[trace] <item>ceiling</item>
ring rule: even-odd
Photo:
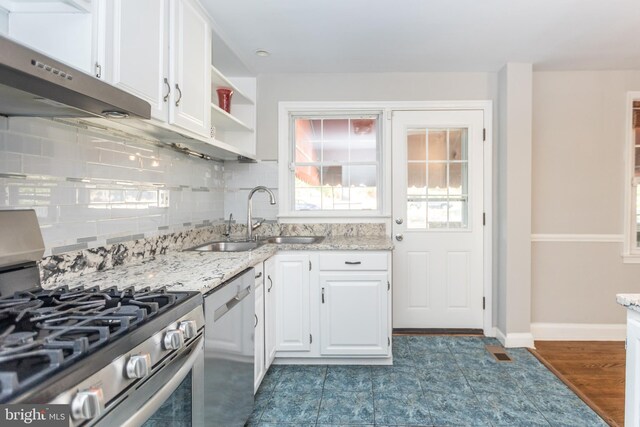
[[[640,69],[640,0],[321,0],[202,0],[213,19],[219,36],[239,58],[241,64],[232,64],[240,72],[252,74],[275,73],[478,71],[497,71],[507,62],[531,62],[537,70],[629,69]],[[272,54],[268,57],[258,57],[254,53],[257,49],[266,49]]]

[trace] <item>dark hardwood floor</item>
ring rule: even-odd
[[[625,353],[624,342],[601,342],[535,341],[536,350],[531,351],[537,357],[559,376],[588,404],[606,421],[613,426],[624,426]]]

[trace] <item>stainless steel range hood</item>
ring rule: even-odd
[[[150,118],[150,104],[143,100],[72,67],[50,58],[43,54],[0,35],[0,115],[42,117],[98,117],[121,118],[128,117],[146,119]]]

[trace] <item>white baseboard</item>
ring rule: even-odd
[[[509,333],[505,335],[500,329],[496,328],[496,337],[501,343],[505,348],[512,348],[523,347],[534,348],[534,339],[532,333]]]
[[[624,341],[626,337],[626,324],[590,324],[558,323],[531,323],[531,330],[535,340],[578,341]]]

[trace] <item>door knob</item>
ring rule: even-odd
[[[401,234],[396,234],[395,237],[397,241],[402,241],[403,239],[403,235]]]
[[[399,225],[403,223],[403,219],[402,218],[398,218],[394,221],[397,222],[395,223]]]

